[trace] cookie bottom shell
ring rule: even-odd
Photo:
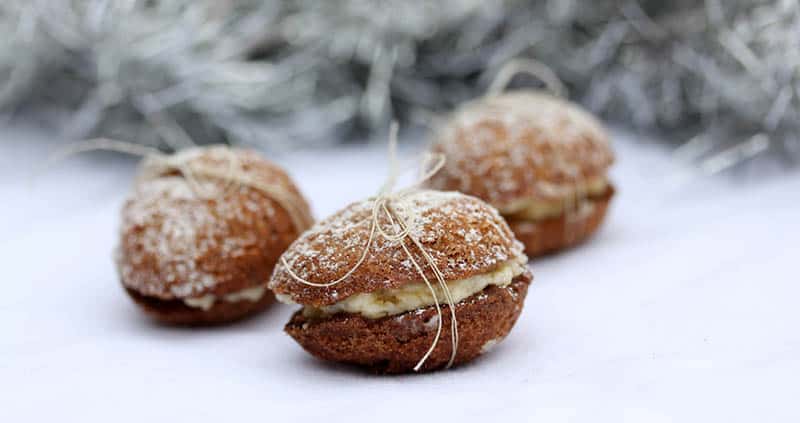
[[[614,193],[614,189],[611,185],[602,195],[587,198],[589,208],[572,215],[566,214],[551,218],[535,221],[509,218],[507,222],[519,241],[525,245],[525,253],[531,258],[548,254],[576,245],[588,239],[599,227],[604,219],[610,201]]]
[[[268,307],[274,300],[274,295],[269,291],[265,292],[261,299],[255,302],[246,300],[234,302],[218,301],[210,308],[206,310],[199,308],[189,307],[180,300],[164,300],[142,295],[130,289],[125,289],[129,295],[144,311],[150,317],[162,323],[173,325],[204,326],[230,323],[254,315]]]
[[[377,373],[409,373],[424,355],[434,340],[438,324],[438,316],[434,305],[424,308],[378,319],[369,319],[357,314],[341,313],[322,319],[310,319],[303,316],[302,311],[296,311],[284,330],[307,351],[320,359],[357,365]],[[508,334],[522,311],[524,301],[532,275],[528,271],[516,277],[507,287],[490,286],[455,305],[459,337],[459,342],[454,365],[462,364],[472,360],[486,351]],[[443,305],[442,310],[443,327],[440,340],[420,371],[430,371],[443,368],[449,362],[451,351],[450,313],[448,305]]]

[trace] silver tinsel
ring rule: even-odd
[[[213,142],[226,141],[275,148],[297,144],[338,142],[384,128],[392,116],[412,124],[424,124],[462,102],[480,95],[500,66],[514,57],[533,57],[553,68],[569,88],[573,98],[613,121],[661,132],[663,138],[684,145],[678,155],[692,160],[712,152],[725,151],[709,165],[719,167],[764,150],[766,146],[786,159],[800,156],[800,67],[800,6],[796,0],[720,0],[663,2],[658,0],[539,1],[421,0],[239,0],[5,0],[0,6],[0,102],[7,115],[26,114],[59,126],[70,140],[102,135],[143,143]],[[517,84],[532,85],[537,82],[518,77]]]

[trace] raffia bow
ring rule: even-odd
[[[237,186],[245,186],[260,192],[276,202],[287,212],[298,235],[313,224],[313,218],[304,206],[299,204],[296,195],[277,185],[267,184],[252,178],[243,170],[241,160],[228,146],[222,145],[214,146],[226,154],[227,169],[221,170],[211,165],[200,163],[191,163],[188,157],[183,157],[176,154],[166,154],[155,148],[111,139],[99,138],[71,144],[53,154],[45,163],[45,167],[76,154],[92,151],[113,151],[143,157],[151,163],[157,170],[144,175],[143,178],[154,178],[169,172],[178,172],[184,177],[195,195],[201,198],[213,198],[225,195]],[[208,192],[201,182],[205,180],[221,181],[225,183],[221,194]]]
[[[397,158],[397,124],[393,123],[390,129],[389,144],[389,170],[386,180],[378,194],[365,200],[372,203],[372,207],[369,236],[358,261],[343,275],[335,280],[322,283],[309,281],[296,274],[284,256],[280,257],[282,264],[292,279],[305,285],[322,288],[334,286],[347,280],[364,262],[376,237],[381,235],[387,242],[399,244],[428,288],[433,298],[438,317],[437,331],[430,347],[414,367],[414,371],[419,371],[438,345],[443,329],[441,303],[433,284],[423,269],[425,264],[429,267],[443,293],[450,310],[451,320],[451,355],[446,367],[451,367],[455,359],[459,343],[457,319],[455,309],[455,304],[445,279],[432,256],[413,234],[417,220],[411,207],[398,207],[405,197],[419,190],[421,185],[444,166],[445,158],[440,154],[427,155],[423,160],[417,180],[409,187],[394,192],[394,187],[401,172]],[[415,247],[425,260],[424,264],[419,263],[411,252],[410,247]],[[380,222],[380,215],[385,216],[389,228],[384,228]],[[410,241],[411,246],[407,245],[406,240]]]

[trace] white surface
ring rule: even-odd
[[[281,305],[252,320],[225,328],[187,330],[155,326],[146,320],[120,289],[110,257],[117,235],[118,211],[132,177],[133,163],[113,156],[76,158],[51,170],[30,190],[25,178],[45,144],[31,141],[25,132],[4,130],[0,136],[0,255],[4,272],[0,309],[0,421],[160,421],[192,417],[191,421],[235,422],[240,421],[402,421],[568,421],[799,421],[797,396],[800,391],[800,282],[797,275],[800,228],[800,175],[736,188],[737,180],[695,181],[676,191],[664,183],[675,170],[665,154],[619,141],[614,177],[619,192],[605,226],[591,243],[567,253],[531,263],[535,275],[521,319],[506,341],[473,365],[434,374],[379,378],[313,360],[280,330],[293,309]],[[290,170],[310,199],[318,218],[376,190],[383,177],[383,151],[351,149],[324,155],[298,154],[276,159]]]

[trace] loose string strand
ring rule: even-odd
[[[438,318],[437,330],[431,345],[413,369],[419,371],[438,345],[443,329],[443,316],[439,295],[421,265],[406,244],[407,238],[417,248],[431,270],[448,304],[451,315],[451,354],[446,367],[451,367],[455,360],[459,343],[457,316],[455,310],[455,303],[444,276],[433,257],[413,234],[414,224],[418,221],[412,207],[397,207],[396,203],[402,203],[406,196],[418,190],[420,186],[443,166],[445,160],[443,155],[430,155],[423,158],[418,178],[410,187],[394,192],[394,187],[401,172],[397,156],[397,124],[393,123],[390,129],[388,150],[389,170],[385,181],[377,195],[368,199],[372,204],[369,235],[359,258],[341,277],[329,282],[313,282],[301,277],[293,270],[293,266],[282,256],[280,260],[287,273],[294,281],[308,286],[324,288],[336,285],[348,279],[364,263],[376,236],[380,236],[390,243],[398,243],[419,274],[432,295]],[[391,232],[383,227],[379,221],[382,212],[389,226],[395,230]]]
[[[225,182],[221,195],[224,196],[237,185],[247,186],[260,192],[276,202],[286,211],[298,233],[302,232],[313,223],[313,218],[294,195],[279,186],[263,183],[247,176],[242,167],[240,158],[227,146],[221,146],[227,157],[227,167],[224,171],[220,171],[210,165],[201,164],[193,167],[188,160],[175,155],[168,155],[155,148],[106,138],[95,138],[71,144],[57,150],[46,159],[39,170],[34,173],[34,177],[53,165],[73,155],[94,151],[112,151],[136,156],[154,160],[156,165],[162,166],[161,172],[176,171],[182,175],[189,185],[191,190],[201,199],[215,196],[205,191],[199,179],[212,179]]]
[[[515,59],[506,63],[500,70],[488,88],[486,96],[487,98],[499,95],[505,90],[515,76],[521,73],[532,75],[544,83],[546,88],[553,94],[559,97],[566,97],[568,92],[565,86],[553,70],[546,65],[533,59]],[[570,241],[575,235],[574,221],[579,219],[580,208],[589,196],[578,184],[576,175],[570,175],[571,182],[575,189],[574,192],[568,193],[562,204],[565,210],[566,223],[564,226],[563,237]]]
[[[345,274],[333,281],[324,283],[317,283],[306,280],[295,273],[293,269],[293,264],[288,263],[283,254],[279,260],[292,279],[300,283],[313,287],[324,288],[336,285],[347,279],[359,268],[366,258],[375,236],[376,229],[376,225],[371,225],[369,237],[360,257],[356,263]],[[375,214],[377,209],[373,207],[372,214],[373,216],[371,220],[374,222],[377,218]]]
[[[45,159],[40,166],[34,173],[34,177],[39,175],[56,163],[60,162],[67,158],[77,154],[94,151],[112,151],[142,157],[161,155],[161,151],[153,147],[125,142],[106,138],[95,138],[69,144],[56,150]]]
[[[446,298],[451,314],[451,336],[452,350],[450,358],[446,367],[451,367],[455,359],[455,354],[459,341],[459,339],[455,309],[455,303],[444,276],[436,265],[434,260],[417,238],[411,236],[409,237],[429,264]],[[409,226],[400,214],[394,214],[397,216],[399,225],[408,231]],[[415,367],[415,371],[418,371],[420,367],[425,363],[422,359]],[[412,261],[414,260],[407,248],[403,245],[405,250]],[[439,322],[441,326],[442,315],[440,308],[439,311]],[[433,343],[430,352],[437,345]],[[387,213],[391,212],[387,207]],[[424,273],[422,278],[426,279]],[[436,301],[436,296],[433,297]]]
[[[535,77],[545,84],[548,91],[559,97],[567,97],[568,91],[566,87],[553,70],[543,63],[532,59],[515,59],[506,63],[500,70],[492,82],[487,90],[486,97],[490,97],[497,96],[505,90],[515,76],[521,73],[528,74]]]
[[[397,147],[398,125],[396,122],[392,122],[389,132],[388,153],[389,170],[385,181],[379,192],[379,195],[387,195],[391,193],[397,180],[399,167],[397,155]]]
[[[443,329],[443,315],[440,302],[436,291],[424,271],[414,257],[404,242],[401,241],[400,245],[422,278],[432,295],[437,314],[437,331],[431,344],[423,356],[414,367],[414,371],[419,371],[438,345]],[[451,356],[446,367],[449,368],[453,363],[457,346],[457,332],[451,332]],[[435,275],[440,286],[444,285],[443,290],[449,301],[451,312],[455,309],[452,299],[449,295],[449,290],[435,272]],[[384,205],[390,224],[394,224],[391,211]],[[400,222],[402,218],[398,217],[398,223],[402,228],[406,229],[409,227]],[[430,267],[436,269],[435,262],[429,261]],[[455,321],[455,314],[452,314],[451,322]],[[418,246],[422,252],[426,251],[420,246]]]
[[[192,175],[202,177],[208,179],[214,179],[228,182],[228,187],[232,188],[238,185],[245,186],[261,192],[277,202],[280,206],[286,210],[297,229],[302,232],[312,224],[313,218],[305,209],[297,203],[296,196],[284,189],[274,185],[264,183],[247,176],[241,169],[236,169],[223,171],[219,171],[211,167],[194,167],[191,171]]]

